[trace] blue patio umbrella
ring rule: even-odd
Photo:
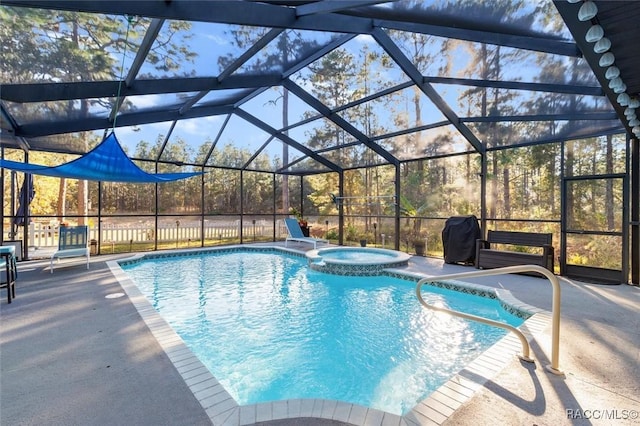
[[[20,191],[19,200],[19,206],[15,217],[14,218],[13,223],[16,225],[23,225],[24,221],[25,211],[29,216],[29,206],[33,199],[35,195],[35,191],[33,183],[33,175],[29,173],[25,173],[25,177]]]

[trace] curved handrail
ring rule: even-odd
[[[530,347],[526,338],[522,332],[516,328],[508,324],[466,313],[454,310],[428,304],[422,297],[420,290],[421,285],[427,282],[431,282],[429,280],[423,281],[421,280],[418,284],[416,291],[417,297],[420,303],[429,309],[442,312],[445,312],[453,316],[459,317],[486,324],[505,329],[514,333],[520,339],[522,346],[522,355],[518,355],[519,358],[528,362],[535,362],[530,356]]]
[[[421,296],[421,288],[423,284],[438,281],[483,276],[489,276],[513,273],[532,272],[537,272],[544,276],[551,282],[553,290],[552,301],[552,349],[551,364],[545,367],[554,374],[561,375],[565,374],[559,368],[559,339],[560,317],[560,304],[561,292],[558,278],[552,273],[544,267],[537,265],[518,265],[487,270],[482,270],[424,278],[418,281],[416,288],[417,297],[421,304],[430,309],[446,312],[452,315],[461,317],[506,329],[515,333],[519,338],[523,345],[523,355],[519,357],[526,361],[530,361],[529,354],[529,346],[528,342],[520,330],[509,325],[484,318],[427,304]]]

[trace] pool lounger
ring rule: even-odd
[[[317,247],[317,243],[320,242],[328,243],[328,240],[319,238],[309,237],[304,236],[304,235],[297,220],[293,218],[285,218],[284,221],[286,227],[289,235],[285,241],[285,248],[289,241],[293,241],[304,242],[312,244],[314,249],[318,248]]]

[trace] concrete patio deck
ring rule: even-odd
[[[107,297],[124,291],[106,263],[129,255],[105,255],[92,258],[89,272],[81,262],[66,262],[50,274],[47,261],[20,262],[15,301],[7,305],[5,290],[0,293],[0,425],[205,425],[213,423],[128,297]],[[556,376],[544,371],[550,356],[550,328],[535,334],[531,343],[535,364],[520,363],[515,357],[493,377],[478,377],[472,370],[460,373],[480,385],[472,398],[456,407],[443,407],[448,416],[443,425],[640,425],[640,288],[626,285],[606,286],[582,283],[562,279],[562,293],[560,367],[566,375]],[[506,289],[523,302],[545,310],[551,310],[551,287],[545,279],[522,276],[506,275],[498,277],[473,278],[469,281],[493,287]],[[440,259],[413,257],[407,270],[432,276],[475,270],[468,267],[444,264]],[[346,423],[337,420],[300,418],[256,423],[274,425],[341,425]],[[290,244],[305,251],[310,245]]]

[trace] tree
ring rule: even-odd
[[[467,48],[471,58],[463,73],[469,75],[473,75],[482,80],[500,80],[503,76],[504,65],[515,65],[525,53],[521,50],[512,50],[504,51],[501,46],[482,43],[466,43],[462,44]],[[473,87],[462,92],[459,99],[461,107],[467,106],[470,116],[473,112],[482,117],[487,117],[513,114],[515,107],[512,102],[515,93],[499,88]],[[488,1],[480,3],[473,1],[462,1],[458,13],[468,16],[481,16],[488,21],[499,21],[505,16],[509,16],[512,23],[520,28],[530,28],[534,17],[519,12],[524,8],[525,2],[521,1],[511,2]],[[511,170],[509,166],[512,162],[507,151],[501,151],[490,156],[491,162],[490,196],[489,217],[498,217],[498,199],[503,199],[501,213],[507,217],[511,215],[510,185],[511,177]],[[507,126],[497,121],[487,123],[479,123],[477,127],[478,138],[495,147],[504,146],[515,137],[515,125]],[[502,184],[502,197],[499,193],[500,180]]]
[[[369,94],[371,86],[383,87],[389,83],[382,80],[383,71],[389,58],[371,50],[365,45],[358,48],[356,56],[345,48],[336,49],[309,66],[311,91],[317,99],[329,108],[334,109],[360,99]],[[367,219],[366,226],[370,226],[370,215],[374,212],[370,207],[376,204],[367,202],[374,194],[374,174],[367,166],[374,164],[377,154],[367,147],[358,148],[347,145],[355,140],[354,136],[328,119],[322,118],[317,126],[307,133],[307,146],[315,150],[332,149],[324,153],[330,160],[346,168],[357,166],[365,166],[362,172],[355,173],[345,172],[344,177],[344,192],[350,196],[363,196],[360,205],[366,205],[357,211],[353,208],[355,203],[344,203],[344,209],[347,216],[357,213],[363,214]],[[384,107],[382,99],[376,99],[340,112],[341,116],[352,123],[366,135],[374,135],[384,133],[383,127],[380,123],[377,116]],[[329,191],[322,194],[315,194],[316,199],[326,199],[328,194],[336,191],[337,183],[329,190],[329,181],[313,189],[324,188]],[[323,175],[325,179],[333,179],[328,175]]]
[[[606,193],[605,200],[607,208],[606,212],[607,230],[615,230],[614,209],[614,189],[612,180],[608,179],[606,183]],[[606,138],[606,163],[605,174],[612,174],[614,169],[613,150],[613,135],[608,135]]]
[[[266,69],[274,69],[284,72],[294,63],[305,55],[321,47],[317,41],[305,39],[302,32],[294,30],[287,30],[278,35],[276,39],[272,41],[248,62],[243,64],[242,71],[249,74],[262,72]],[[254,43],[267,34],[267,29],[263,28],[247,26],[238,26],[228,31],[232,43],[243,51],[252,47]],[[284,135],[288,135],[289,117],[289,91],[283,87],[274,87],[277,94],[270,102],[274,104],[282,100],[282,126]],[[288,174],[282,176],[283,181],[281,197],[282,201],[281,212],[289,212],[289,193]],[[221,70],[226,70],[236,59],[235,55],[230,54],[217,58]],[[282,165],[289,164],[289,146],[286,142],[282,142]]]
[[[123,72],[121,67],[123,54],[134,55],[150,21],[148,18],[137,18],[63,11],[11,7],[3,7],[0,11],[0,30],[3,37],[2,71],[4,80],[14,83],[56,81],[71,82],[121,79]],[[180,62],[192,60],[194,55],[184,41],[189,38],[190,23],[182,21],[171,21],[165,31],[160,32],[159,38],[147,57],[147,61],[158,70],[168,71],[177,69]],[[89,117],[97,107],[112,109],[115,99],[69,100],[65,105],[54,102],[43,103],[38,109],[32,108],[30,112],[45,117]],[[79,152],[86,152],[99,140],[86,133],[78,135],[65,135],[65,145],[75,146]],[[82,224],[88,212],[88,188],[86,180],[78,183],[77,194],[78,221]],[[58,194],[58,215],[62,221],[66,213],[67,179],[60,179]],[[122,108],[128,109],[126,102]]]

